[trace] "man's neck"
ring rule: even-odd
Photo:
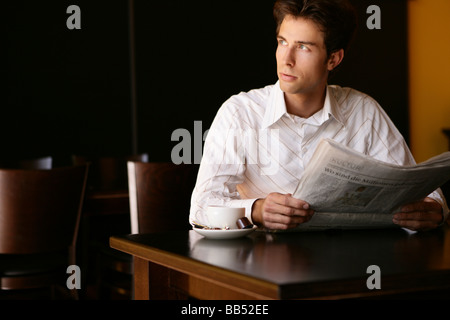
[[[294,94],[284,93],[285,100],[287,112],[294,115],[304,118],[308,118],[314,114],[318,111],[323,108],[325,100],[326,92],[326,86],[322,93],[314,94],[300,94],[302,93]]]

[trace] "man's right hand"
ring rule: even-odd
[[[264,199],[259,199],[254,202],[252,209],[252,219],[254,224],[265,227],[265,228],[275,230],[284,230],[297,227],[297,226],[310,220],[315,211],[310,208],[308,203],[299,199],[293,198],[291,194],[271,193]]]

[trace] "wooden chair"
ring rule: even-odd
[[[90,163],[90,174],[88,182],[88,186],[90,190],[95,192],[102,191],[127,190],[127,161],[133,161],[148,162],[148,153],[143,153],[141,154],[123,156],[94,156],[72,155],[72,161],[73,165]]]
[[[151,162],[147,163],[135,161],[128,161],[128,185],[130,200],[130,211],[131,233],[140,233],[162,232],[174,230],[189,230],[191,227],[188,221],[191,194],[194,188],[198,169],[198,165],[191,165],[183,164],[179,165],[163,162]],[[132,288],[133,265],[131,256],[111,248],[108,259],[103,260],[104,271],[100,280],[103,285],[108,284],[111,289],[131,293]],[[116,281],[120,278],[124,281]],[[106,276],[109,272],[110,277]]]
[[[132,233],[141,233],[162,232],[174,230],[189,230],[191,227],[188,221],[191,195],[194,188],[198,169],[198,165],[183,164],[177,165],[170,163],[148,163],[132,162],[128,161],[128,178],[130,202],[131,229]]]
[[[53,165],[53,156],[43,156],[45,157],[31,158],[24,159],[18,160],[4,160],[0,162],[0,167],[6,169],[28,169],[33,170],[37,169],[41,170],[52,169]]]
[[[87,271],[87,275],[84,279],[84,285],[90,289],[83,291],[88,299],[125,299],[131,294],[123,290],[110,290],[109,285],[103,282],[104,277],[113,279],[102,272],[109,272],[110,268],[104,265],[114,264],[116,260],[109,246],[109,237],[113,235],[130,233],[129,206],[127,175],[127,160],[147,162],[149,157],[147,153],[116,156],[88,156],[72,155],[72,164],[90,164],[88,182],[88,188],[84,205],[82,219],[82,231],[80,239],[82,249],[79,260]]]
[[[19,168],[24,169],[34,169],[47,170],[52,169],[53,165],[53,158],[50,156],[46,156],[44,157],[36,158],[23,160],[19,161]]]
[[[76,242],[87,176],[87,165],[41,170],[0,169],[0,298],[13,296],[17,293],[40,288],[58,288],[67,289],[66,282],[69,276],[66,269],[72,265],[76,265]],[[77,296],[76,290],[72,290],[73,296]]]

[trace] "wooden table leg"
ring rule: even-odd
[[[159,265],[138,257],[134,257],[134,300],[151,300],[186,299],[186,295],[178,292],[171,287],[171,270],[161,265]]]
[[[149,276],[149,262],[143,259],[134,256],[134,300],[149,300],[150,295],[149,284],[150,281]]]

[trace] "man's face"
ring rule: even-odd
[[[324,35],[319,29],[313,21],[302,18],[296,18],[292,16],[286,16],[281,25],[277,36],[278,44],[276,53],[277,65],[277,70],[281,89],[287,94],[309,94],[320,91],[323,92],[327,82],[329,68],[326,48],[324,42]]]

